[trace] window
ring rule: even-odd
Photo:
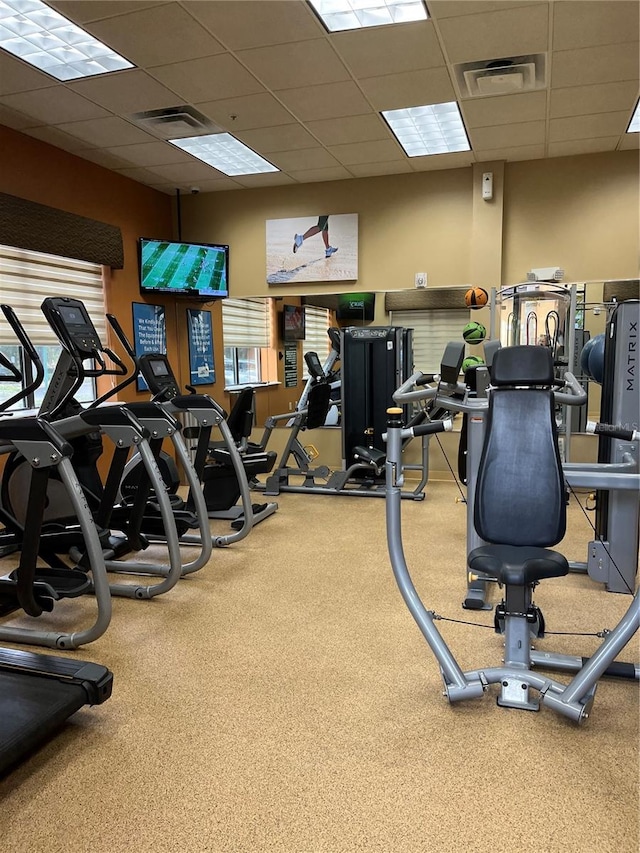
[[[61,350],[57,337],[48,325],[39,307],[46,296],[72,296],[83,301],[102,340],[106,338],[106,321],[104,303],[102,269],[101,265],[0,245],[0,302],[10,304],[30,337],[42,361],[45,373],[44,380],[40,387],[20,404],[24,407],[37,408],[41,403]],[[16,339],[4,316],[0,314],[0,349],[23,372],[24,384],[29,384],[33,375],[32,364],[16,343]],[[95,383],[93,379],[87,379],[77,396],[78,401],[85,402],[95,398]],[[18,390],[18,384],[0,381],[0,401],[14,395]]]
[[[327,309],[309,305],[305,305],[305,329],[304,352],[317,352],[321,365],[326,361],[330,348],[330,342],[327,331],[330,326],[330,315]],[[306,381],[309,376],[308,370],[305,362],[303,362],[303,380]]]
[[[262,351],[270,346],[270,305],[267,299],[225,299],[222,304],[225,383],[226,387],[259,383],[263,381],[262,358]]]
[[[468,318],[468,312],[457,309],[428,309],[430,310],[391,311],[391,325],[413,329],[413,361],[416,369],[424,373],[439,373],[441,359],[447,343],[451,341],[459,341],[462,336],[462,330]]]

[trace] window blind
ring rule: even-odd
[[[104,299],[102,269],[100,265],[12,247],[0,246],[0,302],[10,304],[35,345],[58,345],[58,340],[46,321],[40,306],[46,296],[69,296],[79,299],[84,303],[101,339],[106,342],[106,321]],[[0,344],[16,344],[13,333],[3,317],[0,326]]]
[[[311,351],[317,353],[321,363],[324,364],[329,353],[330,345],[330,341],[327,332],[329,325],[329,312],[327,309],[310,305],[305,305],[305,328],[304,351],[307,352]],[[306,380],[308,376],[308,372],[305,361],[303,371],[303,376]]]
[[[269,308],[268,301],[264,299],[225,299],[222,303],[223,331],[224,347],[268,348],[270,344],[269,325]]]
[[[416,370],[425,373],[434,373],[439,372],[441,358],[448,341],[461,340],[463,327],[467,321],[467,313],[456,309],[429,309],[431,310],[397,311],[391,311],[391,325],[414,329],[413,338],[413,359]]]

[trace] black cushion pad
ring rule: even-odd
[[[542,579],[563,576],[569,573],[569,566],[565,557],[560,553],[540,547],[489,544],[480,546],[471,551],[468,558],[469,569],[496,578],[502,585],[526,585]]]

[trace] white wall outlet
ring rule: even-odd
[[[424,272],[419,272],[415,274],[415,288],[423,288],[427,286],[427,274]]]

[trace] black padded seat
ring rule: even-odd
[[[512,585],[523,586],[548,578],[566,576],[569,571],[569,563],[562,554],[545,548],[530,546],[497,545],[483,545],[471,551],[468,558],[469,568],[474,572],[479,572],[494,578],[502,585]]]
[[[356,460],[369,464],[378,469],[382,468],[386,462],[386,452],[373,448],[362,446],[357,446],[353,448],[353,455]]]

